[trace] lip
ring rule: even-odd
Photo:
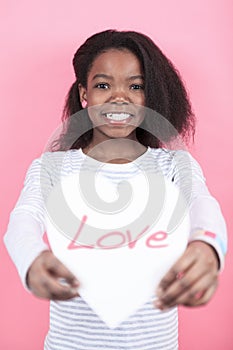
[[[135,112],[127,110],[104,110],[99,113],[103,116],[105,116],[107,114],[128,114],[132,117],[136,116],[135,115]]]
[[[107,112],[102,112],[101,115],[102,116],[108,119],[111,119],[107,117],[107,114],[113,114],[113,115],[115,114],[122,115],[120,114],[125,115],[129,115],[129,117],[125,119],[127,119],[132,118],[136,116],[132,113],[120,111],[115,112],[117,111],[109,111]]]
[[[117,105],[109,104],[104,104],[100,110],[100,114],[108,114],[112,113],[113,114],[119,114],[123,113],[124,114],[128,114],[134,116],[136,115],[137,108],[133,104]]]
[[[137,125],[141,115],[141,108],[144,106],[139,106],[131,103],[125,104],[127,103],[104,103],[104,104],[96,106],[89,106],[89,111],[90,115],[92,113],[95,118],[99,118],[95,120],[98,124],[98,120],[101,125],[103,124],[111,126],[123,126],[132,125],[136,126]],[[110,115],[108,118],[106,114],[120,114],[129,115],[125,118],[125,120],[123,116],[118,118],[113,116],[112,120]]]
[[[131,123],[130,122],[134,117],[134,115],[130,113],[125,113],[124,111],[124,114],[129,114],[129,117],[126,118],[121,120],[117,120],[111,119],[106,117],[106,114],[115,113],[116,115],[116,112],[108,112],[106,113],[101,113],[101,117],[105,119],[104,120],[105,124],[116,125],[120,125],[118,126],[123,125]],[[123,113],[121,112],[117,112],[117,114]]]
[[[103,115],[110,114],[128,114],[134,116],[134,114],[131,110],[131,112],[124,110],[107,110],[109,111],[104,110],[106,111],[101,111],[102,116]]]

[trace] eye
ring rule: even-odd
[[[130,87],[131,90],[144,90],[144,85],[142,84],[132,84]]]
[[[105,83],[99,83],[95,85],[95,88],[102,89],[108,89],[109,88],[109,84]]]

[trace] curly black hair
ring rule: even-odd
[[[136,129],[136,133],[138,141],[145,146],[157,148],[178,135],[185,141],[194,136],[195,130],[195,119],[187,92],[181,77],[179,73],[172,63],[149,37],[141,33],[133,31],[127,31],[107,30],[90,36],[80,47],[75,54],[73,60],[73,64],[76,80],[71,87],[66,98],[62,119],[65,125],[62,133],[59,138],[54,144],[54,148],[61,150],[85,148],[89,145],[92,139],[93,132],[92,125],[86,109],[80,112],[83,109],[81,104],[78,87],[80,83],[83,87],[87,87],[87,77],[94,61],[100,54],[110,49],[129,50],[139,59],[143,72],[145,83],[144,87],[145,99],[145,105],[149,111],[157,112],[150,118],[145,118],[142,124]],[[165,129],[161,125],[161,119],[168,121],[167,125],[171,125],[171,128],[166,126],[166,132],[161,132],[158,138],[158,128]],[[72,118],[78,111],[77,118]],[[162,115],[162,119],[157,117]]]

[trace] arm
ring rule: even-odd
[[[191,227],[188,247],[183,255],[169,271],[162,280],[157,291],[158,300],[156,302],[156,306],[163,309],[180,304],[191,306],[195,306],[202,305],[208,302],[217,288],[218,278],[218,271],[223,269],[224,261],[224,256],[226,252],[227,239],[226,226],[218,203],[210,194],[207,188],[200,166],[191,156],[188,152],[180,151],[175,153],[173,161],[173,177],[175,182],[183,193],[189,205]]]
[[[77,280],[66,268],[52,253],[43,239],[45,228],[45,201],[53,184],[51,173],[55,171],[54,166],[45,153],[40,159],[34,160],[27,173],[23,189],[14,209],[11,213],[7,231],[4,237],[4,241],[7,249],[17,269],[24,286],[32,291],[35,295],[45,298],[67,299],[77,295]],[[62,285],[58,282],[60,278],[66,279],[68,285]]]

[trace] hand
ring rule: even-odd
[[[157,292],[158,299],[155,302],[155,307],[163,310],[174,306],[180,304],[188,306],[198,306],[206,304],[211,298],[217,288],[218,280],[218,260],[217,255],[213,248],[205,242],[199,241],[193,241],[188,246],[186,250],[182,256],[173,266],[161,281],[158,287]]]
[[[56,258],[51,251],[44,251],[36,258],[30,267],[27,274],[27,282],[28,286],[35,296],[42,298],[54,300],[66,300],[78,296],[77,288],[79,284],[77,280],[73,274]]]

